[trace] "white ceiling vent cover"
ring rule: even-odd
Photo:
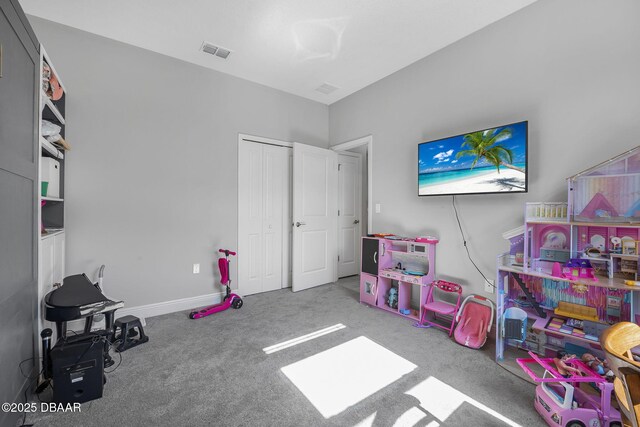
[[[321,85],[315,89],[315,90],[324,94],[329,94],[339,89],[338,87],[331,84],[325,82]]]
[[[201,50],[206,53],[219,57],[223,59],[227,59],[231,52],[229,49],[224,48],[217,46],[205,41],[201,46]]]

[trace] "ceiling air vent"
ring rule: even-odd
[[[329,94],[339,89],[339,88],[326,82],[316,88],[316,91],[320,92],[324,94]]]
[[[217,46],[207,42],[203,42],[201,49],[203,52],[225,59],[230,55],[231,51],[228,49]]]

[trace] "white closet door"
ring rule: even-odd
[[[283,242],[283,217],[285,212],[284,199],[285,179],[288,157],[285,147],[263,145],[263,182],[262,201],[263,205],[262,250],[263,265],[262,292],[282,288]]]
[[[293,233],[292,216],[292,179],[293,157],[292,149],[287,147],[286,166],[286,172],[284,186],[284,196],[283,201],[285,212],[282,223],[284,232],[283,235],[283,266],[282,271],[283,277],[282,284],[282,288],[291,287],[292,285],[292,260],[291,253]]]
[[[360,249],[359,244],[361,236],[362,185],[361,166],[361,157],[357,155],[339,154],[338,189],[338,208],[339,212],[338,221],[338,277],[344,277],[358,274],[360,265]]]
[[[293,152],[293,220],[295,224],[293,235],[293,291],[298,291],[337,280],[337,154],[332,151],[302,144],[294,143]]]
[[[261,144],[240,141],[239,150],[239,178],[238,182],[239,194],[239,220],[238,253],[238,286],[241,294],[245,295],[262,292],[263,265],[263,245],[262,240],[263,218],[262,186],[263,182],[263,150]]]
[[[290,148],[245,141],[241,141],[239,148],[239,165],[238,194],[239,199],[238,266],[238,287],[241,294],[246,295],[279,289],[286,285],[283,274],[288,265],[289,245],[285,243],[286,235],[289,231],[290,218],[288,193],[290,184],[289,162]]]

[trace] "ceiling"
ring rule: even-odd
[[[532,0],[216,0],[108,0],[19,0],[26,13],[216,70],[323,103],[330,104],[488,25],[536,1]],[[226,60],[200,52],[203,40],[231,50],[231,55]],[[328,95],[316,91],[324,82],[339,88]]]

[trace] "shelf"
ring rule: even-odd
[[[508,272],[557,281],[562,281],[577,284],[582,284],[588,286],[600,287],[605,288],[627,290],[638,290],[638,287],[626,285],[624,281],[629,279],[612,278],[612,279],[602,276],[598,276],[598,281],[586,279],[579,280],[555,277],[549,274],[519,267],[502,265],[497,268],[501,271]]]
[[[45,197],[41,197],[41,200],[45,201],[54,202],[62,202],[65,200],[61,198]]]
[[[429,254],[425,252],[426,253],[414,252],[410,252],[399,250],[393,250],[387,249],[386,252],[411,256],[414,256],[422,258],[428,258]]]
[[[548,333],[565,337],[581,342],[590,344],[595,345],[600,349],[601,347],[599,342],[580,337],[562,332],[558,330],[554,330],[546,328],[547,323],[549,322],[550,318],[538,318],[532,326],[532,330]]]
[[[617,258],[633,260],[638,260],[639,256],[636,254],[611,254],[609,255],[613,258]]]
[[[429,276],[428,274],[422,275],[413,275],[405,274],[394,269],[380,269],[378,276],[380,277],[407,283],[419,285],[426,285],[431,284],[426,282]]]
[[[65,125],[65,119],[54,104],[52,100],[43,92],[41,94],[42,99],[47,107],[50,109],[56,118],[60,123],[60,124]]]
[[[57,148],[51,143],[42,137],[40,137],[40,142],[42,149],[49,153],[50,154],[55,158],[60,159],[64,159],[64,152],[61,150]]]
[[[43,239],[50,238],[50,237],[64,233],[64,229],[48,229],[46,234],[41,234],[41,239]]]

